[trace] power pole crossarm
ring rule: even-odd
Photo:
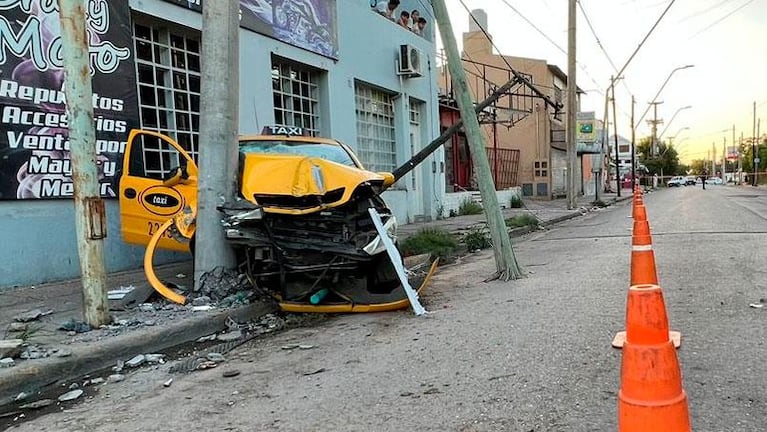
[[[105,227],[105,211],[104,204],[100,197],[95,140],[92,84],[90,75],[88,38],[86,31],[86,2],[82,0],[59,0],[63,55],[65,76],[65,90],[69,120],[70,158],[73,172],[75,217],[78,252],[80,262],[83,297],[84,320],[94,328],[110,322],[103,251],[103,240],[106,236],[106,231],[94,232],[93,227]]]
[[[444,0],[433,0],[433,8],[435,17],[447,54],[448,66],[455,90],[462,118],[464,122],[473,162],[476,171],[485,213],[492,240],[497,270],[496,276],[502,280],[516,279],[523,275],[517,263],[497,198],[496,192],[479,125],[474,109],[465,74]]]
[[[455,133],[463,127],[464,121],[461,117],[457,122],[447,129],[438,137],[420,151],[404,164],[393,171],[395,181],[401,178],[413,169],[435,151],[439,148]],[[518,79],[514,78],[494,91],[489,97],[475,106],[475,116],[491,105],[518,83]]]

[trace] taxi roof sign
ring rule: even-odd
[[[300,127],[292,126],[285,126],[273,125],[271,126],[265,126],[262,130],[262,134],[267,135],[273,135],[296,136],[306,136],[308,135],[304,129]]]

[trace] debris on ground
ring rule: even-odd
[[[16,362],[12,359],[14,358],[7,357],[3,358],[0,358],[0,368],[7,368],[14,367]]]
[[[166,380],[163,384],[164,387],[170,387],[173,381],[173,378],[169,378],[171,379]]]
[[[28,326],[26,323],[18,322],[11,322],[9,326],[8,331],[11,332],[22,332],[27,331]]]
[[[8,339],[4,340],[0,340],[0,358],[10,357],[11,358],[16,357],[20,354],[22,345],[25,342],[21,339]]]
[[[327,369],[325,368],[320,368],[313,371],[303,373],[304,376],[308,376],[318,374],[327,371]]]
[[[205,295],[203,295],[192,299],[191,305],[192,303],[192,306],[200,306],[207,305],[211,303],[211,298]]]
[[[97,385],[105,383],[105,379],[101,378],[102,377],[98,377],[90,380],[89,384],[92,385]]]
[[[49,349],[45,348],[38,345],[28,345],[23,349],[19,355],[19,358],[27,360],[37,359],[49,357],[59,351],[55,348]]]
[[[125,379],[125,375],[121,374],[112,374],[108,376],[107,381],[107,382],[111,383],[115,383],[123,381]]]
[[[154,304],[150,303],[143,303],[139,304],[139,310],[142,312],[154,312],[155,310]]]
[[[130,285],[126,287],[120,286],[120,289],[108,290],[108,300],[118,300],[122,299],[129,293],[135,289],[134,285]]]
[[[239,330],[229,332],[220,334],[215,338],[218,340],[224,342],[229,342],[237,340],[242,338],[242,332]]]
[[[58,329],[78,333],[83,333],[88,332],[92,330],[91,326],[85,322],[76,320],[73,318],[66,322],[62,323]]]
[[[51,405],[55,402],[54,401],[50,399],[43,399],[41,400],[35,401],[27,404],[21,405],[19,408],[23,410],[40,409]]]
[[[58,397],[58,401],[61,402],[65,402],[74,400],[80,397],[84,392],[84,391],[80,389],[76,389],[71,391],[70,391]]]
[[[227,378],[234,377],[240,375],[240,371],[239,370],[231,369],[223,372],[223,377]]]
[[[28,322],[37,320],[42,317],[53,313],[53,310],[51,309],[44,311],[40,309],[34,309],[30,311],[25,312],[15,317],[14,320],[18,322]]]
[[[135,368],[140,366],[146,362],[146,357],[142,354],[140,354],[135,356],[129,360],[125,362],[125,366],[131,368]]]
[[[163,354],[145,354],[144,356],[147,363],[148,363],[157,364],[155,363],[164,364],[165,362],[165,355]]]
[[[209,297],[213,302],[218,302],[228,297],[241,291],[250,291],[252,288],[246,276],[234,270],[218,267],[212,271],[205,273],[201,276],[199,285],[191,295],[195,298],[205,296]]]
[[[752,303],[748,305],[752,308],[763,308],[764,306],[764,304],[762,303]]]
[[[206,355],[207,359],[214,362],[218,363],[225,362],[226,360],[223,354],[222,354],[215,352],[211,352]]]

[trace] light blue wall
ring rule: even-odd
[[[408,103],[412,98],[424,103],[421,118],[421,144],[426,145],[439,134],[435,56],[432,12],[425,13],[420,2],[413,5],[403,1],[403,7],[420,9],[429,21],[430,35],[422,38],[371,12],[365,1],[338,0],[339,59],[330,59],[245,30],[241,30],[240,91],[240,133],[258,133],[263,126],[274,123],[271,81],[271,54],[277,55],[325,71],[321,94],[321,134],[341,140],[356,149],[356,122],[354,84],[356,80],[399,94],[395,101],[398,165],[410,158]],[[0,257],[4,265],[0,268],[0,287],[36,283],[73,278],[80,274],[75,240],[73,203],[68,200],[55,201],[0,201]],[[401,224],[413,221],[416,216],[433,217],[444,196],[444,173],[440,172],[444,153],[440,150],[383,195]],[[108,272],[140,267],[144,248],[126,245],[120,238],[118,201],[107,201],[108,233],[105,252]],[[159,0],[130,0],[130,6],[135,11],[173,21],[196,30],[201,27],[201,15]],[[413,44],[422,51],[426,60],[423,77],[400,80],[394,64],[401,43]],[[407,189],[412,183],[410,175],[420,176],[421,190],[414,191]],[[164,262],[182,259],[185,255],[168,253],[158,258]],[[433,162],[438,173],[432,173]]]

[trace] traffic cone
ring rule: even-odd
[[[652,246],[652,239],[650,233],[649,222],[645,219],[641,221],[638,217],[634,222],[632,242],[630,281],[630,285],[649,284],[658,284],[654,253]],[[639,216],[645,206],[637,207]]]
[[[632,213],[631,217],[635,219],[636,219],[637,215],[637,207],[641,206],[645,207],[644,206],[643,198],[639,195],[635,195],[633,200]],[[646,217],[646,209],[645,211],[645,219]]]
[[[630,276],[630,285],[652,284],[657,286],[658,280],[651,235],[648,220],[635,220],[633,229]],[[615,334],[611,345],[616,348],[623,348],[627,339],[627,334],[624,330]],[[681,333],[677,331],[667,331],[667,337],[672,341],[675,348],[681,347]]]
[[[623,432],[647,432],[651,431],[682,432],[691,430],[687,397],[682,387],[681,373],[677,356],[672,342],[669,338],[668,323],[663,295],[659,286],[652,284],[630,286],[627,304],[626,323],[626,341],[623,348],[620,389],[618,395],[618,431]]]

